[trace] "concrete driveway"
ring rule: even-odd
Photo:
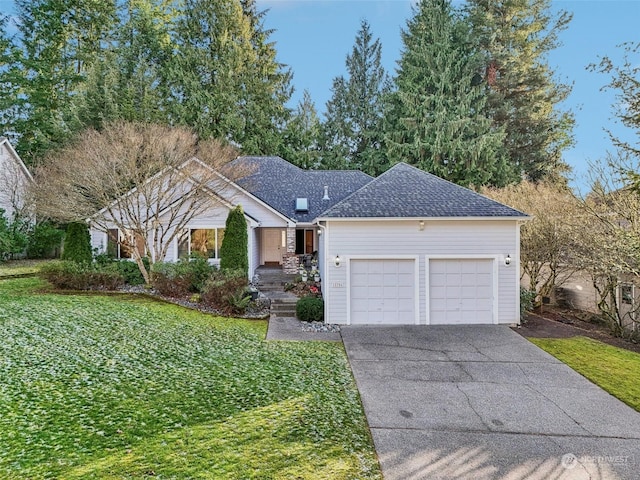
[[[371,327],[342,327],[342,337],[357,383],[385,479],[520,479],[640,479],[640,414],[616,399],[505,326],[427,326]]]

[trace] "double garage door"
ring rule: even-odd
[[[351,259],[350,264],[350,316],[351,324],[416,324],[416,297],[419,293],[416,275],[416,259]],[[493,261],[489,259],[430,259],[429,264],[429,277],[428,298],[425,307],[429,309],[429,324],[493,324]]]

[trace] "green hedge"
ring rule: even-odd
[[[303,297],[299,299],[296,305],[296,315],[299,320],[308,322],[315,321],[323,321],[324,317],[324,303],[322,298],[309,296],[307,297]]]

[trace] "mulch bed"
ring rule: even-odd
[[[526,337],[549,338],[568,338],[576,336],[584,336],[621,348],[640,353],[640,344],[621,338],[612,336],[606,326],[596,324],[583,320],[575,313],[569,310],[560,309],[553,307],[545,306],[543,311],[529,313],[521,326],[512,328],[518,333]]]

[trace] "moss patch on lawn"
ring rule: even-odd
[[[604,343],[584,337],[573,337],[564,339],[538,338],[529,338],[529,340],[549,353],[636,410],[640,412],[640,354],[608,345]]]
[[[380,472],[360,401],[342,346],[334,343],[265,342],[266,322],[222,318],[142,298],[77,295],[37,294],[43,283],[37,279],[0,281],[0,434],[0,478],[296,478],[323,479],[380,478]]]

